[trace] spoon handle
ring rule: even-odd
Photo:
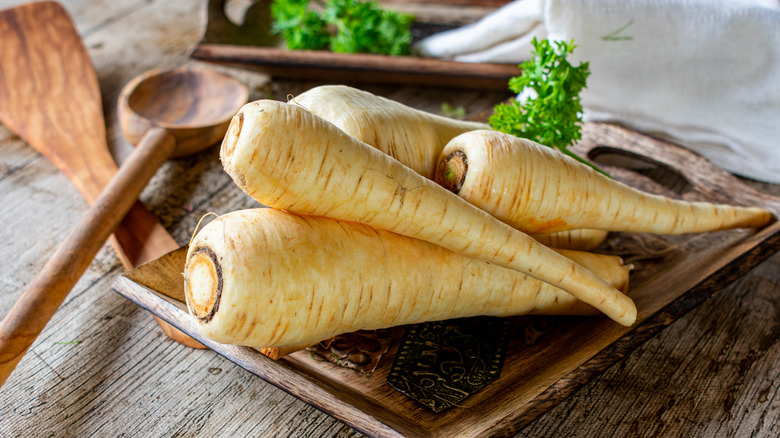
[[[24,292],[0,324],[0,387],[2,385],[62,303],[72,288],[90,264],[96,254],[133,205],[149,179],[174,150],[176,142],[173,136],[162,128],[153,128],[147,134],[66,239]]]

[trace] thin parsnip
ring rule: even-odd
[[[531,141],[495,131],[481,130],[462,134],[450,141],[441,154],[435,179],[438,183],[513,227],[531,234],[548,233],[581,228],[588,228],[612,231],[639,232],[662,234],[698,233],[733,228],[759,228],[770,222],[773,214],[761,208],[734,206],[704,202],[687,202],[642,192],[605,176],[559,152]]]
[[[454,137],[464,132],[480,129],[490,129],[489,125],[482,123],[452,119],[412,108],[401,103],[365,91],[342,85],[326,85],[313,88],[292,99],[290,103],[294,103],[302,106],[314,114],[333,124],[351,136],[384,152],[429,179],[433,179],[437,160],[444,146]]]
[[[284,350],[288,347],[312,344],[339,334],[364,329],[377,329],[412,323],[478,315],[504,316],[530,314],[593,315],[599,312],[559,289],[514,271],[452,252],[437,245],[358,223],[292,213],[269,208],[257,208],[228,213],[209,223],[193,238],[188,251],[184,274],[187,305],[205,335],[218,342]],[[567,256],[592,269],[617,289],[626,290],[629,270],[618,257],[568,251]]]
[[[223,167],[240,188],[262,204],[279,209],[358,222],[437,244],[456,252],[515,270],[563,289],[624,325],[630,325],[636,320],[636,308],[632,300],[591,272],[539,243],[527,235],[501,222],[380,151],[354,138],[300,106],[269,100],[261,100],[245,105],[233,119],[220,150]]]

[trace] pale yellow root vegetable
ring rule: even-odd
[[[606,240],[609,232],[604,230],[584,229],[575,229],[546,234],[533,234],[532,237],[547,246],[554,248],[569,249],[583,251],[593,251]]]
[[[384,152],[429,179],[433,179],[437,160],[442,150],[449,140],[464,132],[479,129],[489,129],[489,125],[482,123],[458,120],[433,114],[412,108],[400,103],[365,91],[342,85],[326,85],[313,88],[294,98],[290,103],[299,104],[314,114],[333,124],[351,136]]]
[[[358,222],[431,242],[460,253],[521,272],[561,288],[624,325],[632,325],[636,317],[636,308],[633,301],[586,269],[546,247],[525,234],[501,222],[380,151],[354,138],[299,106],[270,100],[261,100],[245,105],[233,119],[221,148],[221,160],[226,171],[245,192],[264,205],[285,210]]]
[[[553,247],[558,252],[588,269],[624,293],[628,290],[630,266],[624,266],[621,259],[617,257],[597,256],[589,252],[603,241],[608,233],[597,230],[573,230],[569,232],[563,232],[533,237],[546,245]],[[572,295],[559,293],[560,290],[534,279],[528,280],[537,282],[540,286],[533,309],[528,314],[543,315],[594,315],[599,313],[597,309],[576,299]],[[290,347],[276,347],[260,348],[261,353],[273,360],[277,360],[289,354],[307,348],[310,344]]]
[[[456,120],[412,108],[398,102],[365,91],[342,85],[324,85],[313,88],[289,101],[302,106],[319,117],[333,124],[349,135],[384,152],[429,179],[433,179],[438,159],[445,145],[454,137],[467,131],[490,129],[489,125],[477,122]],[[599,245],[606,237],[606,233],[599,230],[573,230],[550,234],[532,236],[549,247],[580,250],[591,250]]]
[[[615,231],[673,234],[704,232],[733,228],[759,228],[771,221],[773,215],[764,209],[732,206],[702,202],[685,202],[642,192],[605,176],[551,148],[524,139],[494,131],[481,130],[462,134],[452,140],[443,151],[437,168],[436,181],[468,201],[514,227],[530,234],[548,233],[571,229],[588,228]]]
[[[526,314],[599,314],[596,310],[557,288],[514,271],[452,252],[437,245],[358,223],[297,214],[269,208],[258,208],[228,213],[209,223],[193,239],[189,248],[184,273],[187,304],[204,334],[217,342],[278,349],[312,344],[339,334],[364,329],[377,329],[412,323],[478,315],[508,316]],[[628,269],[618,257],[570,251],[569,256],[592,269],[617,288],[626,290],[628,281]]]
[[[628,293],[629,275],[632,265],[625,265],[620,257],[597,254],[590,252],[566,249],[556,249],[557,252],[591,271],[612,286],[624,293]],[[577,299],[568,293],[564,294],[560,289],[543,282],[529,278],[528,281],[535,281],[542,284],[533,307],[528,314],[545,315],[594,315],[600,313],[597,309]]]

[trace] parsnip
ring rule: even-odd
[[[453,251],[512,269],[557,286],[598,309],[621,324],[630,325],[636,320],[636,309],[633,301],[586,269],[496,219],[378,150],[354,138],[299,106],[268,100],[261,100],[245,105],[233,119],[221,148],[221,160],[226,171],[245,192],[264,205],[285,210],[358,222],[435,243]]]
[[[429,179],[433,179],[437,160],[442,150],[449,140],[464,132],[479,129],[489,129],[489,125],[482,123],[452,119],[412,108],[400,103],[365,91],[342,85],[327,85],[313,88],[294,98],[291,102],[302,106],[314,114],[333,124],[351,136],[384,152]]]
[[[555,150],[524,139],[495,131],[481,130],[462,134],[452,140],[442,153],[436,175],[436,181],[468,201],[514,227],[528,233],[547,233],[580,228],[588,228],[615,231],[673,234],[702,232],[733,228],[757,228],[766,225],[772,218],[772,214],[764,209],[732,206],[702,202],[687,202],[645,193],[606,177]]]
[[[252,346],[281,348],[311,344],[336,335],[361,329],[376,329],[411,323],[478,315],[505,316],[536,313],[551,314],[593,314],[598,312],[559,289],[511,270],[454,253],[437,245],[357,223],[297,214],[269,208],[259,208],[228,213],[209,223],[194,238],[189,248],[184,273],[187,303],[205,335],[218,342]],[[627,289],[628,269],[618,257],[568,251],[568,256],[589,267],[619,289]]]
[[[582,251],[593,251],[602,243],[606,240],[609,232],[604,230],[584,229],[569,230],[546,234],[532,234],[533,238],[549,247]]]
[[[342,85],[325,85],[312,88],[289,102],[300,105],[321,118],[333,124],[349,135],[384,152],[428,179],[433,179],[438,159],[445,145],[454,137],[465,132],[482,129],[490,129],[488,124],[455,120],[412,108],[400,103],[365,91]],[[588,231],[573,230],[550,234],[534,235],[534,238],[548,246],[565,249],[588,250],[596,247],[605,239],[606,233],[594,230]]]

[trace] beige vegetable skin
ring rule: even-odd
[[[194,237],[189,249],[184,274],[187,303],[205,335],[218,342],[261,347],[281,347],[309,345],[336,335],[361,329],[375,329],[426,321],[478,315],[506,316],[524,314],[595,314],[596,310],[559,289],[511,270],[457,254],[436,245],[357,223],[291,213],[267,207],[229,213],[211,222]],[[618,257],[569,251],[569,256],[592,269],[619,289],[626,290],[629,270]]]
[[[358,222],[437,244],[456,252],[512,269],[559,287],[625,325],[632,325],[636,317],[636,308],[632,300],[584,268],[498,220],[374,148],[354,138],[299,106],[270,100],[261,100],[245,105],[233,119],[221,148],[221,158],[224,168],[240,188],[262,204],[279,209]]]
[[[313,88],[296,97],[291,102],[302,106],[319,117],[333,124],[349,135],[384,152],[428,179],[434,179],[437,162],[444,147],[451,139],[462,133],[474,130],[490,129],[489,125],[470,121],[460,121],[415,109],[400,103],[365,91],[342,85],[325,85]],[[596,230],[575,230],[532,236],[547,246],[580,250],[590,250],[598,246],[606,237],[606,233]]]
[[[468,201],[514,227],[528,233],[547,233],[580,228],[588,228],[615,231],[673,234],[704,232],[733,228],[757,228],[766,225],[772,218],[771,212],[758,208],[740,207],[702,202],[685,202],[642,192],[602,175],[555,150],[524,139],[494,131],[481,130],[462,134],[451,140],[442,153],[436,175],[436,181]]]
[[[593,251],[606,240],[609,233],[608,231],[591,229],[575,229],[546,234],[531,234],[535,239],[547,246],[554,248],[562,248],[581,251]]]
[[[457,120],[414,109],[398,102],[361,90],[341,85],[327,85],[313,88],[294,98],[291,102],[302,106],[319,117],[333,124],[351,136],[384,152],[429,179],[433,179],[438,157],[446,144],[454,137],[464,132],[479,129],[489,129],[489,125],[482,123]]]

